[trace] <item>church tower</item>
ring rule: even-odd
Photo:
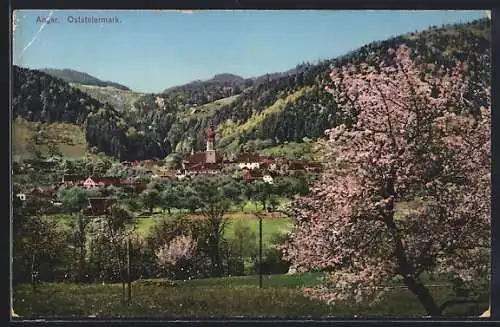
[[[206,157],[206,163],[216,163],[216,150],[215,152],[214,142],[215,134],[212,127],[210,127],[207,132],[207,140]]]

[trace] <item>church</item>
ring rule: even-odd
[[[206,151],[201,152],[193,153],[187,158],[182,162],[183,168],[186,175],[211,174],[218,174],[223,167],[223,162],[224,152],[215,150],[215,135],[214,131],[212,127],[210,127],[207,132],[207,142]]]

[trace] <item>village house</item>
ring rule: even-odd
[[[273,158],[265,156],[261,156],[256,154],[250,153],[239,154],[236,158],[232,160],[237,164],[240,169],[248,169],[252,170],[257,169],[271,169],[273,170],[277,168],[276,163]]]
[[[99,216],[109,214],[109,209],[110,209],[112,205],[116,203],[117,199],[113,197],[101,197],[97,198],[90,198],[89,200],[89,204],[86,210],[84,211],[85,215],[90,216]]]
[[[252,182],[256,180],[262,180],[267,183],[272,184],[274,183],[274,179],[271,175],[267,174],[264,174],[260,171],[253,170],[247,169],[243,169],[243,178],[248,184],[248,182]]]
[[[272,184],[274,183],[274,180],[272,176],[270,175],[264,175],[263,177],[263,181],[267,183]]]
[[[87,189],[96,188],[98,187],[98,183],[95,181],[90,177],[89,177],[83,181],[83,187],[85,187]]]
[[[93,178],[89,177],[83,181],[83,187],[89,189],[102,187],[110,185],[120,186],[121,185],[125,185],[134,184],[138,181],[135,179],[130,177],[126,179],[114,178],[115,177],[101,178]]]
[[[22,192],[21,193],[17,193],[16,196],[19,200],[24,201],[26,201],[26,194]]]
[[[167,170],[161,170],[155,174],[152,175],[151,178],[156,179],[172,179],[176,178],[176,172]]]

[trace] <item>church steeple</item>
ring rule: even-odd
[[[214,145],[215,134],[212,126],[211,125],[207,131],[207,139],[206,158],[206,162],[209,163],[215,163],[216,161],[216,153]]]
[[[215,137],[212,126],[211,128],[210,126],[207,132],[207,151],[213,151],[214,149],[214,139]]]

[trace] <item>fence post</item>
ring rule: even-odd
[[[259,215],[259,288],[262,288],[263,269],[262,250],[262,215]]]
[[[128,237],[127,242],[127,277],[128,283],[127,287],[128,295],[128,301],[130,304],[131,300],[131,269],[130,252],[131,250],[130,237]]]

